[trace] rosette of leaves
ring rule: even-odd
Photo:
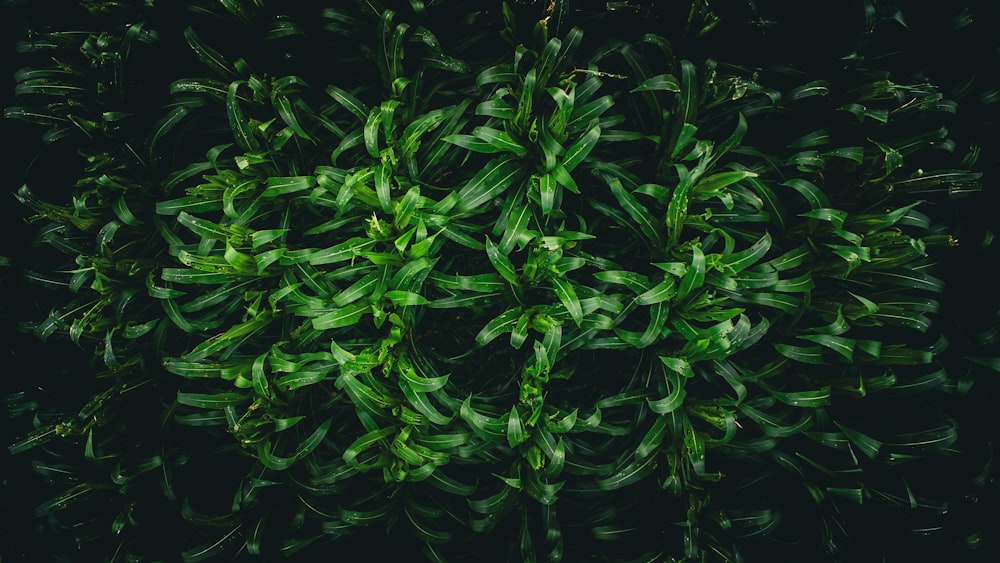
[[[43,238],[74,258],[76,266],[66,283],[78,297],[33,328],[42,338],[59,333],[96,352],[106,387],[77,412],[45,424],[11,448],[18,452],[67,441],[111,475],[87,479],[37,510],[56,518],[74,504],[112,506],[119,553],[141,555],[145,487],[158,482],[168,502],[194,528],[181,551],[186,562],[239,552],[267,556],[355,538],[408,537],[432,560],[477,553],[523,560],[549,559],[740,560],[744,551],[791,541],[801,554],[835,553],[847,539],[840,513],[861,502],[932,513],[943,508],[920,497],[901,475],[907,462],[948,452],[958,435],[947,416],[927,416],[917,395],[955,382],[934,358],[944,345],[931,326],[942,284],[931,273],[934,251],[953,242],[924,210],[939,192],[973,185],[979,176],[959,168],[921,170],[911,163],[949,142],[934,117],[953,108],[931,84],[896,84],[891,76],[847,63],[835,81],[777,77],[774,88],[745,69],[676,55],[670,39],[656,35],[589,43],[584,10],[574,16],[567,2],[482,9],[365,2],[314,11],[229,0],[190,3],[192,25],[176,30],[199,63],[192,74],[172,77],[163,113],[143,134],[77,118],[80,104],[48,103],[46,113],[17,109],[12,115],[55,124],[108,132],[107,147],[90,155],[71,205],[42,202],[25,189],[19,197],[52,223]],[[212,483],[233,500],[207,504],[191,468],[214,449],[227,470]],[[21,93],[38,100],[61,96],[68,81],[55,71],[20,75]],[[286,73],[295,46],[338,45],[329,61]],[[143,27],[107,44],[111,69],[121,69]],[[714,20],[704,3],[694,2],[687,20],[687,36],[710,29]],[[242,31],[230,45],[214,44],[201,17]],[[136,403],[152,408],[150,428],[136,429],[125,414]],[[444,34],[448,21],[484,31],[455,38]],[[766,484],[784,491],[788,498],[768,498]]]

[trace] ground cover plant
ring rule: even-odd
[[[8,118],[29,123],[62,185],[27,182],[15,197],[33,212],[39,254],[12,261],[9,277],[37,287],[43,311],[11,306],[34,339],[77,347],[90,365],[64,362],[45,386],[21,377],[6,395],[6,408],[19,425],[10,460],[26,459],[53,490],[31,507],[46,550],[66,560],[312,559],[335,550],[358,549],[436,560],[885,560],[934,545],[971,556],[989,540],[976,500],[994,493],[989,438],[960,424],[974,382],[995,367],[996,300],[985,300],[976,323],[940,324],[945,263],[954,265],[961,228],[986,255],[991,232],[958,224],[953,215],[984,186],[980,146],[955,142],[946,126],[964,103],[949,96],[976,91],[987,106],[997,92],[972,81],[951,93],[922,75],[881,63],[883,29],[906,29],[904,14],[891,6],[860,2],[846,19],[861,30],[836,58],[815,66],[749,62],[715,43],[727,15],[705,2],[287,2],[194,0],[185,2],[76,2],[25,30]],[[742,21],[764,30],[768,24],[754,3]],[[949,330],[966,338],[954,354]]]

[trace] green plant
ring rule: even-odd
[[[797,550],[836,554],[846,540],[837,512],[862,501],[935,513],[943,508],[912,490],[898,468],[951,452],[958,435],[950,417],[927,412],[927,391],[963,384],[934,360],[944,343],[931,325],[942,283],[932,274],[935,253],[955,242],[926,211],[930,199],[976,186],[975,157],[921,171],[950,146],[939,116],[955,109],[931,83],[910,83],[850,60],[829,77],[760,74],[702,56],[685,58],[672,40],[652,34],[591,39],[586,24],[610,13],[607,7],[520,3],[474,8],[418,2],[360,2],[320,9],[230,0],[185,3],[191,25],[172,29],[149,3],[83,2],[99,22],[147,17],[121,33],[45,34],[23,45],[74,56],[17,76],[24,103],[6,114],[50,126],[48,143],[80,136],[84,163],[70,204],[45,202],[25,187],[17,197],[50,222],[40,237],[73,259],[72,271],[50,278],[73,291],[75,299],[31,327],[42,339],[62,334],[99,357],[99,390],[77,411],[52,417],[11,448],[16,453],[57,443],[79,446],[98,471],[35,511],[42,516],[69,514],[75,503],[109,511],[91,522],[122,537],[115,556],[144,556],[141,539],[153,505],[173,507],[202,537],[182,545],[186,562],[244,550],[253,555],[292,554],[319,542],[378,537],[365,527],[400,531],[436,561],[478,551],[515,559],[699,559],[734,561],[760,537],[790,541],[809,526],[780,521],[798,513],[816,525]],[[139,105],[125,75],[147,50],[182,38],[193,55],[184,75],[171,75],[163,110]],[[704,2],[691,2],[681,38],[709,34],[717,19]],[[225,462],[207,494],[193,469],[214,456]],[[293,55],[318,44],[330,58],[302,64]],[[779,500],[760,493],[765,484],[793,493]],[[147,500],[154,482],[167,499]]]

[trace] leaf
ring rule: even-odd
[[[486,202],[499,195],[510,186],[521,172],[521,160],[513,157],[500,157],[491,161],[478,173],[458,192],[456,207],[459,212],[470,212],[480,207]]]
[[[424,135],[440,126],[446,120],[448,116],[446,112],[442,110],[434,110],[418,117],[408,124],[401,134],[400,138],[402,146],[402,156],[405,158],[411,158],[415,155],[421,144],[421,139]]]
[[[517,274],[515,268],[509,258],[486,236],[485,244],[487,255],[490,261],[499,274],[510,283],[516,285],[518,284]]]
[[[660,91],[681,92],[680,84],[674,76],[667,74],[662,74],[650,78],[641,83],[638,87],[634,88],[630,92]]]
[[[704,254],[699,246],[693,244],[692,249],[692,261],[687,272],[682,279],[677,292],[677,296],[678,300],[683,300],[694,290],[699,288],[704,284],[705,278],[706,263]]]
[[[428,305],[431,302],[424,297],[416,293],[398,290],[393,290],[385,293],[384,298],[389,300],[393,305],[401,307],[406,306]]]
[[[596,145],[601,135],[601,127],[595,126],[568,148],[566,150],[562,163],[567,172],[571,172],[582,162],[583,162]]]
[[[430,393],[443,388],[449,379],[448,375],[432,377],[422,377],[416,374],[415,370],[402,370],[400,374],[400,378],[408,383],[411,388],[416,392],[421,393]]]
[[[788,293],[801,293],[811,291],[815,286],[810,273],[807,272],[797,277],[790,279],[776,281],[771,287],[774,291]]]
[[[782,355],[793,360],[804,363],[821,365],[825,364],[822,353],[822,348],[818,346],[800,347],[778,343],[774,345],[776,350]]]
[[[485,69],[477,75],[476,82],[477,86],[481,88],[485,85],[490,84],[515,82],[519,77],[513,70],[510,64],[505,63],[490,67]]]
[[[325,91],[330,96],[339,104],[355,116],[362,125],[368,121],[369,109],[355,97],[349,93],[333,85],[328,85]]]
[[[750,247],[743,251],[722,256],[719,263],[728,267],[731,272],[738,273],[754,264],[758,261],[767,253],[771,246],[772,238],[769,233],[765,233],[761,238]]]
[[[378,141],[379,129],[383,124],[383,116],[379,108],[372,108],[366,121],[363,130],[364,143],[367,151],[371,157],[379,158],[379,143]]]
[[[201,238],[220,240],[227,240],[229,236],[229,231],[217,224],[209,221],[192,216],[185,211],[181,211],[177,217],[177,222],[186,227]]]
[[[178,391],[177,396],[177,403],[199,408],[216,409],[220,409],[227,406],[234,406],[247,400],[247,397],[242,394],[230,392],[213,394],[187,393]]]
[[[797,337],[801,339],[810,341],[830,349],[842,356],[848,361],[853,361],[853,352],[856,344],[855,340],[848,338],[826,334],[821,334],[817,335],[802,335]]]
[[[668,204],[665,222],[669,238],[670,245],[673,246],[679,242],[685,219],[688,213],[689,195],[691,184],[691,173],[688,173],[682,166],[678,165],[678,171],[681,173],[681,177]]]
[[[503,438],[506,435],[507,429],[507,424],[500,419],[490,417],[482,414],[474,410],[471,406],[471,395],[462,404],[460,408],[460,415],[463,420],[467,422],[474,432],[479,436],[487,440],[492,436]]]
[[[830,208],[830,202],[826,196],[817,186],[806,180],[799,178],[793,178],[782,183],[781,186],[790,187],[799,193],[806,201],[811,209]]]
[[[201,546],[182,552],[181,556],[184,563],[195,563],[209,559],[216,556],[223,551],[230,545],[242,539],[238,533],[243,527],[237,526],[231,530],[216,541],[212,543]]]
[[[204,44],[190,26],[184,29],[183,34],[188,44],[196,54],[200,60],[217,73],[232,78],[236,78],[237,74],[233,66],[224,59],[221,54]]]
[[[361,468],[360,464],[357,460],[358,456],[390,436],[396,433],[397,429],[394,425],[371,431],[363,435],[352,442],[343,453],[342,458],[350,467]]]
[[[313,141],[312,137],[305,131],[301,124],[289,98],[283,95],[276,95],[272,94],[272,103],[277,111],[283,122],[299,137],[305,140]]]
[[[605,180],[608,184],[613,194],[623,209],[639,227],[640,231],[646,238],[646,243],[654,248],[663,248],[663,241],[660,231],[654,222],[652,214],[630,193],[624,188],[619,178],[605,176]]]
[[[11,454],[17,454],[43,444],[51,440],[52,438],[57,437],[55,424],[52,426],[46,426],[36,429],[31,432],[24,438],[11,445],[8,449]]]
[[[504,152],[504,149],[496,146],[480,138],[470,135],[453,134],[442,138],[442,141],[456,145],[470,151],[485,154],[494,154]]]
[[[698,181],[692,189],[692,193],[698,195],[711,194],[715,194],[729,186],[743,181],[749,178],[755,178],[759,175],[754,172],[746,170],[722,172],[704,178]]]
[[[316,184],[316,178],[313,176],[297,176],[293,177],[271,177],[267,179],[267,187],[261,197],[271,198],[307,190],[313,188]]]
[[[650,410],[659,415],[666,415],[678,409],[683,403],[686,396],[686,391],[684,387],[683,382],[679,375],[675,374],[668,374],[666,379],[670,384],[670,391],[668,395],[660,399],[655,400],[647,399]],[[638,452],[636,457],[641,457]]]
[[[207,200],[201,197],[193,196],[187,196],[180,198],[158,202],[155,207],[157,215],[176,215],[182,212],[196,213],[201,212],[214,211],[220,208],[220,200]]]
[[[323,441],[327,434],[332,424],[332,418],[328,418],[315,429],[296,449],[294,456],[297,459],[301,459],[313,452]]]
[[[612,475],[598,480],[596,484],[600,490],[605,491],[616,490],[635,483],[641,480],[651,473],[656,466],[657,455],[649,455],[648,457],[635,460],[624,468]]]
[[[328,372],[324,371],[304,371],[296,371],[287,375],[278,378],[274,383],[282,389],[286,391],[291,391],[324,381],[328,377]]]
[[[371,295],[379,279],[379,273],[373,271],[360,278],[350,286],[335,295],[332,302],[337,307],[343,307],[366,296]]]
[[[527,153],[527,149],[522,145],[516,141],[506,132],[491,128],[480,126],[473,129],[473,136],[482,140],[488,144],[499,152],[511,152],[520,157],[524,157]]]
[[[579,327],[583,320],[583,309],[575,291],[569,281],[562,278],[552,278],[553,289],[560,301],[569,313],[575,324]]]
[[[511,409],[508,418],[506,434],[507,440],[510,447],[515,447],[527,440],[531,436],[525,432],[522,426],[516,404]]]
[[[664,280],[655,286],[636,297],[636,303],[640,305],[651,305],[660,303],[672,299],[676,294],[676,283],[671,277],[667,276]]]
[[[370,239],[358,237],[354,237],[344,242],[322,250],[312,251],[308,254],[308,261],[310,265],[316,266],[330,264],[354,259],[375,245],[377,241]]]
[[[498,246],[498,250],[502,255],[507,255],[512,251],[514,247],[526,234],[526,228],[532,216],[531,209],[529,206],[523,205],[515,208],[511,213]]]
[[[844,426],[836,422],[835,423],[841,430],[851,443],[857,447],[868,458],[873,459],[877,456],[882,445],[881,442],[862,433]]]
[[[567,131],[575,131],[581,129],[589,124],[593,119],[597,118],[614,105],[613,97],[609,95],[605,95],[593,101],[582,106],[575,107],[571,118],[567,126]]]
[[[868,275],[883,279],[885,283],[907,287],[914,289],[938,293],[942,292],[944,288],[944,282],[940,279],[920,271],[904,269],[899,269],[892,271],[873,271]]]
[[[769,393],[781,402],[790,406],[802,408],[815,408],[828,405],[831,401],[831,390],[830,386],[824,386],[819,389],[807,391],[795,392],[783,392],[772,389],[768,389]]]
[[[677,100],[677,123],[681,125],[687,123],[694,124],[698,109],[698,104],[697,100],[699,92],[695,67],[694,64],[687,60],[681,61],[681,74],[680,95]]]
[[[260,150],[260,144],[252,129],[246,119],[240,105],[239,92],[239,87],[245,82],[241,81],[234,81],[227,87],[226,103],[226,107],[229,124],[238,145],[245,150],[255,152]]]
[[[513,329],[521,313],[519,309],[509,309],[487,323],[476,336],[476,341],[479,346],[484,346],[502,334]]]
[[[508,101],[504,99],[496,98],[479,103],[476,107],[475,111],[476,115],[480,115],[499,118],[505,120],[512,120],[516,113],[516,108]]]
[[[371,306],[366,303],[357,304],[346,306],[324,314],[312,319],[312,326],[317,330],[326,330],[351,326],[359,323],[362,317],[372,311]]]

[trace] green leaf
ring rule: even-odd
[[[681,92],[680,84],[674,76],[667,74],[663,74],[652,77],[644,81],[637,87],[629,92],[660,91]]]
[[[596,145],[601,135],[601,127],[595,126],[568,148],[566,150],[562,163],[567,172],[572,172],[580,163],[584,161]]]
[[[815,408],[828,405],[831,401],[831,390],[830,386],[824,386],[819,389],[799,392],[783,392],[772,389],[768,389],[769,393],[779,401],[790,406],[802,408]]]
[[[771,287],[774,291],[788,293],[801,293],[811,291],[815,286],[811,274],[808,272],[791,279],[781,280],[776,281]]]
[[[344,451],[342,458],[349,466],[356,468],[361,468],[360,464],[357,460],[359,455],[396,433],[397,429],[395,425],[371,431],[353,441]],[[383,449],[387,449],[388,444],[383,441]]]
[[[677,294],[676,283],[672,277],[666,276],[664,280],[655,286],[636,297],[636,303],[640,305],[651,305],[661,303],[671,299]]]
[[[187,550],[181,553],[181,557],[184,563],[195,563],[209,559],[217,555],[225,550],[230,546],[243,539],[239,534],[243,526],[236,526],[217,540],[211,543]]]
[[[444,387],[449,379],[448,375],[432,377],[422,377],[418,375],[412,370],[402,370],[400,374],[400,378],[408,383],[411,388],[416,392],[421,393],[430,393],[438,390]]]
[[[181,211],[177,217],[177,222],[184,226],[203,239],[227,240],[229,236],[229,231],[225,228],[215,223],[192,216],[185,211]]]
[[[267,198],[272,198],[283,195],[304,191],[313,188],[316,184],[316,178],[313,176],[297,176],[293,177],[271,177],[267,179],[267,187],[261,196]]]
[[[492,436],[501,438],[506,436],[507,428],[507,424],[500,419],[487,416],[475,411],[471,406],[471,395],[462,404],[460,408],[460,417],[467,422],[475,433],[481,437],[488,440]]]
[[[282,389],[286,391],[292,391],[306,386],[315,384],[325,380],[329,373],[325,371],[307,371],[303,370],[294,372],[278,378],[274,383]]]
[[[223,58],[221,54],[204,44],[190,26],[184,29],[183,34],[187,42],[199,59],[217,73],[232,78],[237,78],[237,73],[233,66]]]
[[[302,126],[298,118],[297,113],[288,97],[283,95],[276,95],[272,94],[272,103],[277,111],[283,122],[299,137],[305,140],[313,141],[312,137],[308,134]]]
[[[393,290],[385,293],[384,297],[390,301],[393,305],[402,307],[407,306],[427,305],[431,302],[417,293],[398,290]]]
[[[862,433],[844,426],[836,422],[835,423],[841,430],[851,443],[855,446],[866,456],[871,459],[875,459],[883,443]]]
[[[686,392],[681,377],[675,374],[669,374],[667,380],[670,384],[670,391],[667,396],[657,400],[647,399],[650,410],[659,415],[665,415],[670,413],[681,407],[686,397]],[[638,452],[636,457],[642,457]]]
[[[517,274],[515,268],[509,258],[486,236],[485,244],[487,255],[490,261],[499,274],[510,283],[516,285],[518,284]]]
[[[826,195],[817,186],[806,180],[799,178],[793,178],[782,183],[781,186],[790,187],[799,193],[806,201],[811,209],[829,208],[830,204]]]
[[[497,150],[497,152],[511,152],[518,156],[523,157],[527,154],[527,149],[522,145],[516,141],[506,132],[491,128],[480,126],[473,129],[473,136],[482,140]]]
[[[556,198],[558,191],[558,184],[552,173],[547,173],[538,178],[539,190],[539,197],[541,205],[542,215],[550,215],[552,212],[556,203]]]
[[[698,109],[698,102],[699,88],[694,64],[684,59],[681,63],[681,73],[680,94],[677,101],[677,124],[683,124],[687,123],[694,124]]]
[[[260,150],[260,144],[245,116],[240,105],[239,87],[245,82],[241,81],[233,81],[229,86],[227,90],[226,101],[226,109],[230,127],[239,146],[245,150],[255,152]]]
[[[337,307],[343,307],[366,296],[371,295],[379,279],[379,273],[374,271],[367,274],[345,289],[335,295],[332,302]]]
[[[750,247],[743,251],[722,256],[718,263],[725,266],[734,273],[738,273],[758,262],[767,253],[771,246],[772,238],[769,233],[765,233],[761,238]]]
[[[458,192],[456,207],[459,212],[470,212],[480,207],[488,201],[499,195],[510,186],[521,172],[522,163],[519,159],[511,157],[500,157],[491,161],[478,173]]]
[[[743,181],[749,178],[755,178],[759,175],[754,172],[746,170],[722,172],[704,178],[698,181],[692,189],[692,193],[702,197],[706,194],[715,194],[722,191],[724,188]]]
[[[345,91],[333,85],[327,85],[325,92],[329,95],[339,104],[355,116],[362,125],[367,122],[370,110],[361,102],[357,98]]]
[[[371,306],[366,303],[358,304],[346,306],[324,314],[312,319],[312,326],[317,330],[326,330],[351,326],[359,323],[362,317],[366,314],[371,313]]]
[[[227,406],[234,406],[247,400],[247,397],[242,394],[230,392],[213,394],[187,393],[178,391],[177,396],[177,403],[194,407],[212,409],[220,409]]]
[[[156,213],[160,215],[176,215],[182,212],[199,213],[197,212],[215,211],[220,208],[220,200],[207,200],[202,197],[194,196],[187,196],[180,198],[158,202],[156,203]]]
[[[651,473],[655,468],[657,464],[657,455],[649,455],[648,457],[634,460],[632,463],[618,471],[612,475],[598,480],[596,484],[600,490],[605,491],[616,490],[635,483],[641,480]]]
[[[853,339],[826,334],[821,334],[817,335],[802,335],[797,337],[801,339],[810,341],[830,349],[842,356],[848,361],[853,361],[853,352],[855,347],[856,341]]]
[[[499,118],[505,120],[512,120],[516,113],[516,109],[511,103],[506,100],[497,98],[484,101],[477,105],[475,111],[476,115],[480,115]]]
[[[699,246],[695,245],[692,248],[692,261],[687,272],[682,279],[677,294],[677,298],[681,300],[685,299],[692,291],[701,287],[704,283],[705,279],[706,263],[704,254]]]
[[[521,313],[519,309],[509,309],[487,323],[476,336],[476,341],[479,346],[484,346],[502,334],[513,329]]]
[[[314,266],[325,265],[355,259],[375,245],[378,242],[367,238],[355,237],[343,242],[322,250],[310,251],[308,254],[308,263]]]
[[[605,180],[608,184],[613,194],[621,206],[637,225],[646,239],[647,244],[654,248],[662,248],[664,244],[660,231],[653,219],[653,215],[630,193],[624,188],[619,178],[605,176]]]
[[[579,327],[583,320],[583,309],[575,291],[569,281],[562,278],[552,278],[553,289],[560,301],[569,313],[575,324]]]
[[[453,144],[473,152],[485,154],[493,154],[505,152],[505,149],[492,144],[487,141],[477,137],[470,135],[453,134],[442,138],[442,141]]]
[[[509,446],[513,448],[527,440],[531,436],[523,430],[516,404],[511,409],[507,419],[507,426],[506,435]]]
[[[818,346],[800,347],[778,343],[774,345],[776,350],[782,355],[790,359],[804,363],[821,365],[826,363],[823,359],[822,348]]]

